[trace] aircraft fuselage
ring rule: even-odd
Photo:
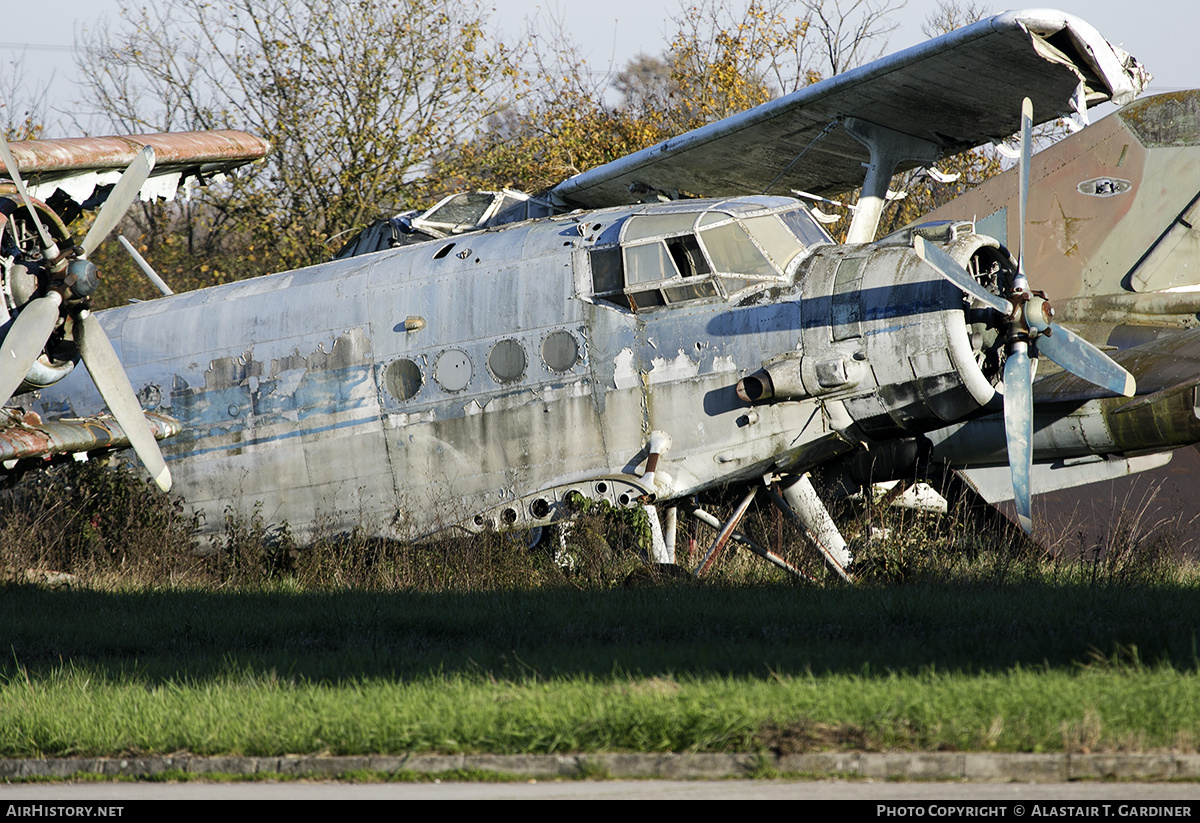
[[[778,472],[797,473],[860,447],[937,428],[974,413],[993,397],[992,384],[977,365],[962,293],[921,263],[906,243],[834,246],[798,202],[785,198],[744,198],[635,206],[542,219],[140,303],[100,314],[144,407],[176,417],[184,431],[162,445],[179,493],[205,514],[205,530],[219,531],[227,510],[248,514],[257,504],[267,522],[286,522],[300,534],[320,526],[360,526],[383,536],[421,536],[455,524],[467,529],[532,527],[566,516],[570,491],[621,505],[687,495],[712,486]],[[98,412],[103,403],[85,375],[72,375],[40,395],[40,411],[50,417]],[[739,381],[752,374],[770,382],[772,396],[751,403],[738,396]],[[652,448],[662,452],[655,476],[643,479]],[[967,256],[986,239],[972,237]]]

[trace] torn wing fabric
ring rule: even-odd
[[[144,145],[154,147],[156,161],[153,171],[138,194],[142,199],[173,198],[179,186],[190,177],[203,182],[270,154],[271,146],[266,141],[245,132],[230,130],[109,137],[92,137],[34,140],[10,143],[10,148],[22,175],[28,182],[31,195],[44,200],[59,188],[77,202],[85,202],[99,187],[114,184]]]
[[[1081,85],[1088,106],[1108,100],[1123,104],[1138,96],[1152,78],[1134,58],[1106,41],[1091,25],[1062,11],[1036,10],[1001,14],[569,178],[552,189],[552,194],[566,204],[587,209],[632,203],[641,196],[630,192],[679,191],[702,196],[777,193],[798,189],[829,197],[861,185],[867,150],[841,127],[822,135],[829,123],[852,117],[931,142],[947,156],[1011,134],[1018,129],[1021,99],[1030,96],[1039,123],[1074,113]],[[895,169],[900,172],[920,164],[910,160]]]

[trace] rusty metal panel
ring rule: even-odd
[[[229,130],[144,135],[30,140],[10,143],[10,149],[22,175],[37,179],[39,175],[86,170],[122,170],[130,164],[144,146],[154,147],[157,168],[172,167],[199,167],[216,171],[262,158],[271,152],[271,146],[267,141],[243,131]]]
[[[0,413],[0,462],[100,450],[111,451],[130,447],[128,437],[118,423],[110,416],[102,416],[41,422],[36,415],[23,415],[12,409],[2,409]],[[179,434],[182,429],[181,422],[164,414],[146,413],[146,420],[157,441]]]

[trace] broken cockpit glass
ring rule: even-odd
[[[342,259],[495,226],[549,215],[554,212],[548,201],[511,189],[497,191],[470,191],[449,195],[425,211],[412,210],[377,220],[353,237],[334,255],[334,259]]]

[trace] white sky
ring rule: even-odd
[[[1200,29],[1200,4],[1192,0],[1057,0],[1053,5],[1088,20],[1108,38],[1138,57],[1156,77],[1151,92],[1200,87],[1200,69],[1194,56]],[[659,54],[665,49],[671,29],[669,18],[679,9],[680,3],[657,0],[601,0],[584,5],[553,0],[493,0],[493,19],[515,35],[524,19],[552,14],[563,20],[584,58],[597,69],[618,68],[637,53]],[[43,0],[35,2],[5,1],[5,28],[0,37],[0,60],[6,63],[20,56],[24,44],[24,64],[34,85],[53,78],[51,106],[65,109],[73,98],[71,86],[75,72],[71,47],[79,35],[106,14],[111,22],[117,21],[120,7],[154,0]],[[937,6],[936,0],[912,0],[894,17],[901,27],[892,34],[887,52],[895,51],[925,40],[920,25]],[[746,0],[728,0],[742,6]]]

